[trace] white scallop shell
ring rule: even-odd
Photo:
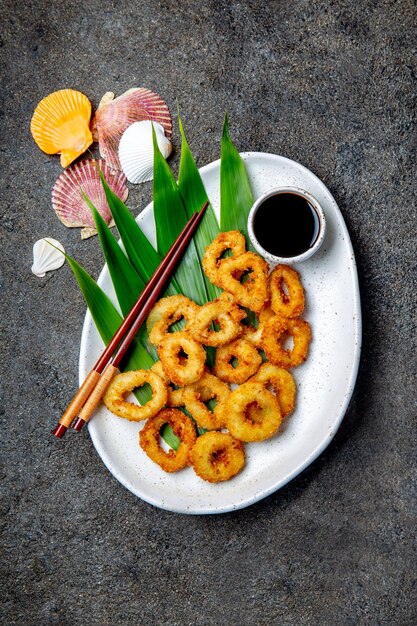
[[[33,257],[34,261],[31,269],[34,274],[39,277],[44,277],[46,272],[60,268],[65,263],[64,248],[60,242],[52,238],[47,237],[39,240],[33,245]]]
[[[172,144],[165,135],[163,125],[149,120],[136,122],[129,126],[124,132],[120,141],[119,148],[119,158],[122,169],[129,182],[137,184],[138,183],[152,180],[153,176],[153,158],[154,154],[152,136],[152,123],[155,130],[158,145],[161,152],[165,159],[171,154],[172,148]]]

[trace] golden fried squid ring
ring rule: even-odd
[[[180,411],[173,408],[168,408],[161,411],[156,415],[147,421],[144,427],[139,434],[139,444],[151,460],[155,461],[166,472],[175,472],[187,466],[189,454],[196,441],[196,430],[190,418]],[[181,441],[180,446],[176,452],[172,449],[167,452],[164,451],[160,444],[160,430],[165,424],[169,424],[175,434]]]
[[[166,403],[168,394],[166,385],[158,375],[149,370],[139,370],[135,371],[128,371],[115,376],[108,387],[103,398],[104,405],[112,412],[120,417],[136,422],[147,419],[157,414]],[[152,387],[152,398],[145,405],[141,406],[125,400],[125,395],[133,390],[146,384],[147,383]]]
[[[151,370],[156,374],[163,380],[166,385],[169,385],[171,381],[170,380],[164,369],[162,364],[161,361],[157,361],[152,365]]]
[[[159,345],[164,338],[169,334],[169,328],[175,323],[184,318],[187,326],[197,313],[199,306],[188,298],[182,295],[174,295],[159,300],[152,309],[147,318],[147,330],[149,334],[149,339],[153,345]]]
[[[251,378],[249,382],[259,382],[269,389],[271,386],[277,398],[281,412],[283,418],[293,411],[295,406],[296,391],[296,387],[294,379],[290,372],[271,363],[267,362],[262,364],[256,374]]]
[[[227,433],[214,432],[208,432],[197,438],[196,442],[190,453],[190,460],[197,475],[204,480],[211,482],[219,482],[231,479],[245,466],[245,453],[243,443]]]
[[[168,395],[167,404],[169,407],[173,407],[177,408],[181,407],[185,407],[184,392],[184,387],[176,389],[169,388],[168,389]]]
[[[270,318],[275,316],[274,312],[266,305],[258,314],[259,324],[257,328],[250,326],[244,326],[244,335],[247,340],[258,349],[262,349],[262,332],[264,323]]]
[[[276,433],[281,423],[281,411],[276,397],[261,383],[248,381],[233,391],[227,400],[225,410],[227,428],[233,436],[242,441],[248,442],[255,441],[262,441],[270,437]]]
[[[225,259],[221,256],[228,250],[232,251],[233,258],[246,252],[246,245],[244,236],[238,231],[229,231],[227,232],[219,233],[218,235],[206,249],[202,261],[203,271],[212,283],[218,284],[218,269]]]
[[[182,395],[174,396],[174,400],[183,401],[186,408],[200,427],[209,430],[225,428],[224,409],[225,403],[231,392],[229,386],[207,371],[206,371],[199,381],[182,389]],[[205,403],[215,398],[218,401],[212,412]]]
[[[269,361],[276,365],[287,369],[293,367],[298,366],[306,360],[311,339],[311,332],[310,325],[304,320],[300,318],[290,319],[276,316],[265,323],[262,334],[262,346]],[[283,347],[282,343],[287,337],[292,337],[293,346],[290,350]]]
[[[256,373],[262,362],[262,358],[255,347],[247,339],[239,338],[228,344],[217,349],[216,353],[214,371],[217,377],[227,382],[239,384],[243,383]],[[231,363],[236,359],[237,361],[236,367]]]
[[[168,334],[158,347],[158,353],[164,370],[172,382],[180,386],[184,386],[196,382],[202,375],[204,371],[206,356],[203,346],[189,336],[188,332],[182,331],[177,333]]]
[[[196,314],[192,322],[190,322],[188,329],[191,336],[197,341],[205,345],[217,347],[229,343],[243,332],[240,322],[247,314],[233,303],[217,299],[202,306]],[[213,323],[219,327],[215,330],[213,327]]]
[[[218,271],[218,284],[224,289],[232,294],[237,303],[254,311],[259,312],[265,304],[268,299],[268,265],[265,260],[255,253],[247,252],[236,257],[226,258],[222,263]],[[248,274],[246,282],[241,283],[242,276]]]
[[[286,265],[277,265],[273,270],[270,276],[271,307],[275,314],[290,318],[298,317],[303,313],[305,300],[303,287],[298,272],[292,268]]]

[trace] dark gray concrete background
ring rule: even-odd
[[[411,270],[415,261],[415,201],[413,80],[415,76],[413,29],[416,15],[412,0],[302,0],[268,2],[162,1],[19,2],[4,0],[1,36],[3,73],[1,206],[3,279],[1,355],[4,397],[2,404],[3,495],[2,624],[84,626],[143,625],[298,625],[415,624],[415,458],[416,429],[413,378],[416,357],[412,346],[414,295]],[[276,494],[246,510],[221,516],[193,517],[172,514],[153,508],[126,491],[106,470],[85,432],[56,441],[49,433],[77,385],[77,359],[85,306],[68,265],[40,280],[30,273],[33,242],[43,235],[57,238],[96,278],[103,263],[97,238],[81,242],[79,230],[68,230],[57,219],[50,204],[50,191],[61,169],[58,158],[44,155],[33,142],[28,129],[34,106],[51,91],[70,86],[86,93],[96,107],[105,90],[121,93],[132,86],[145,86],[158,92],[169,104],[175,121],[173,167],[178,165],[177,101],[181,108],[191,146],[199,166],[218,158],[223,114],[228,110],[232,137],[239,149],[278,153],[303,163],[323,180],[339,203],[352,238],[359,268],[364,322],[363,357],[354,401],[333,443],[309,469]],[[135,215],[151,200],[151,184],[130,189],[129,204]]]

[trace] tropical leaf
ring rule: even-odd
[[[127,255],[131,263],[144,282],[147,283],[158,266],[162,259],[147,238],[126,205],[122,201],[111,189],[101,171],[100,176],[111,212]],[[167,295],[174,295],[180,292],[179,288],[174,278],[172,278],[167,289]]]
[[[100,176],[111,212],[124,245],[127,254],[133,266],[144,281],[148,281],[163,258],[157,252],[142,231],[128,208],[109,186],[102,172],[100,170]]]
[[[144,288],[145,284],[118,244],[105,221],[89,199],[84,194],[84,198],[88,205],[91,211],[99,237],[102,249],[121,310],[125,317],[128,313]]]
[[[84,196],[85,200],[91,210],[99,237],[102,249],[119,304],[124,318],[135,303],[146,285],[126,256],[112,234],[108,226],[100,214],[85,194]],[[157,358],[157,351],[149,341],[148,334],[144,323],[137,333],[137,337],[156,361]]]
[[[243,161],[233,143],[230,137],[228,129],[228,119],[226,114],[224,122],[221,145],[220,186],[221,205],[220,220],[221,231],[239,230],[246,236],[248,248],[252,248],[247,233],[247,218],[254,201],[248,178]]]
[[[160,255],[164,256],[187,222],[187,215],[177,183],[165,159],[159,150],[154,129],[153,128],[154,159],[153,206],[157,237],[157,250]],[[175,273],[175,278],[182,293],[201,305],[208,301],[208,297],[203,273],[198,255],[192,239]]]
[[[198,211],[206,201],[209,201],[201,176],[191,152],[185,135],[181,118],[178,118],[181,137],[182,141],[178,185],[184,204],[188,218],[190,218],[194,212]],[[215,238],[219,232],[219,226],[211,204],[207,209],[200,226],[194,237],[195,245],[200,262],[200,264],[206,248]],[[207,294],[209,300],[213,300],[220,294],[221,290],[210,282],[206,276],[204,276]]]
[[[123,319],[109,298],[86,271],[70,256],[66,254],[66,258],[74,274],[91,314],[97,329],[105,345],[108,345],[122,323]],[[123,371],[141,369],[148,369],[153,365],[154,361],[139,341],[135,337],[128,352],[120,365],[120,370]],[[151,393],[150,388],[144,386],[138,390],[136,395],[141,403],[146,403],[151,397]]]

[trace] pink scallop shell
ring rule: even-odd
[[[97,110],[93,122],[93,126],[99,143],[100,155],[106,160],[108,165],[113,169],[121,170],[118,154],[119,142],[125,130],[134,122],[148,120],[159,122],[164,128],[166,136],[170,137],[172,130],[172,122],[170,112],[166,104],[159,96],[148,89],[142,88],[133,88],[113,100],[110,92],[105,95]]]
[[[89,198],[109,226],[113,226],[114,224],[110,210],[100,178],[98,168],[100,168],[109,186],[121,200],[125,201],[128,195],[128,190],[126,186],[126,176],[120,172],[113,172],[104,160],[83,159],[62,172],[55,184],[52,191],[52,205],[58,217],[65,226],[72,227],[84,227],[80,235],[84,239],[96,234],[95,224],[88,206],[83,197],[82,192]]]

